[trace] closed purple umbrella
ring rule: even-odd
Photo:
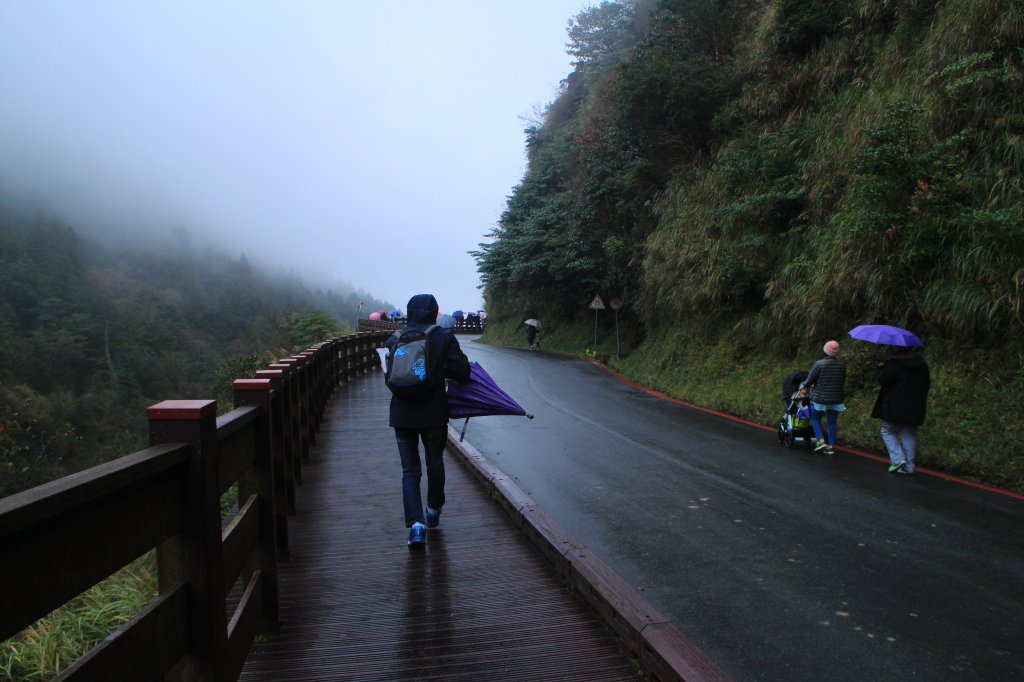
[[[490,375],[476,362],[470,362],[471,371],[470,380],[463,384],[453,382],[449,383],[447,393],[449,417],[453,419],[466,418],[460,437],[460,443],[464,435],[470,417],[501,415],[525,416],[532,420],[533,415],[527,413],[515,400],[499,387]]]

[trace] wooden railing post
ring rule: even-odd
[[[279,521],[284,521],[284,531],[287,537],[287,517],[285,513],[278,514],[277,508],[285,508],[286,501],[283,496],[277,497],[278,487],[275,483],[275,463],[273,455],[273,439],[274,407],[272,389],[272,379],[266,378],[238,379],[233,382],[235,407],[255,406],[260,408],[261,416],[254,426],[254,462],[256,485],[254,493],[258,496],[259,514],[259,567],[262,572],[263,608],[263,630],[276,635],[279,627],[279,599],[277,558]],[[249,496],[240,483],[239,502],[243,503]]]
[[[344,382],[344,377],[342,372],[339,353],[341,341],[337,337],[331,340],[329,348],[330,350],[331,391],[332,395],[338,386]]]
[[[358,339],[358,335],[349,335],[344,338],[343,343],[343,355],[345,359],[345,370],[348,382],[354,380],[356,372],[355,350]]]
[[[361,356],[362,372],[366,373],[372,370],[372,357],[375,353],[374,346],[374,341],[379,332],[371,332],[364,335],[362,341],[362,352]]]
[[[299,386],[301,426],[304,443],[304,458],[307,462],[311,460],[312,447],[315,443],[316,424],[315,407],[315,382],[309,356],[301,353],[293,357],[301,369],[299,375],[300,379]]]
[[[174,672],[182,679],[221,680],[226,667],[227,624],[219,499],[217,488],[217,443],[216,402],[211,400],[170,400],[147,408],[150,445],[185,443],[191,448],[186,487],[184,491],[186,515],[184,533],[162,543],[157,550],[159,587],[161,592],[169,591],[174,584],[181,582],[188,584],[189,653]]]
[[[326,372],[328,376],[327,380],[329,388],[328,391],[328,397],[332,396],[340,382],[337,363],[337,338],[333,338],[324,344],[322,351],[325,355]]]
[[[319,373],[321,388],[321,411],[325,412],[328,403],[332,393],[334,384],[334,377],[331,365],[330,350],[327,344],[323,344],[316,349],[317,355],[317,361],[319,368]]]
[[[356,370],[357,374],[363,374],[366,370],[365,360],[368,347],[367,338],[368,332],[362,332],[357,336],[355,348],[355,354]]]
[[[292,445],[290,417],[290,408],[287,381],[287,369],[269,369],[256,371],[255,378],[270,379],[273,394],[272,401],[272,450],[274,463],[275,513],[280,517],[277,523],[279,557],[288,558],[288,542],[287,515],[295,513],[295,474],[292,461]]]
[[[369,332],[361,332],[356,341],[355,357],[357,374],[362,374],[366,372],[366,358],[369,347],[367,339]]]
[[[323,394],[324,389],[321,375],[322,365],[319,355],[315,350],[306,350],[296,356],[305,359],[306,373],[308,378],[307,385],[309,404],[309,421],[310,441],[311,445],[316,445],[316,435],[319,431],[323,410],[324,399]]]
[[[334,340],[323,344],[319,350],[321,361],[323,364],[323,379],[325,390],[325,394],[324,398],[325,404],[330,400],[338,384],[335,362]]]
[[[317,396],[317,428],[318,432],[330,395],[330,376],[328,363],[329,357],[329,353],[325,350],[323,346],[312,348],[313,356],[313,361],[316,367],[316,374],[318,387]]]
[[[355,366],[355,371],[358,376],[365,372],[364,359],[366,351],[366,339],[365,334],[368,332],[361,332],[355,339],[352,352]]]
[[[298,385],[296,368],[290,363],[279,362],[268,365],[268,369],[283,371],[285,376],[284,381],[284,397],[283,418],[285,425],[285,432],[286,444],[285,453],[286,463],[290,465],[292,486],[292,493],[289,500],[289,513],[295,513],[296,507],[294,492],[294,485],[302,482],[302,472],[301,439],[299,425]]]
[[[306,368],[306,359],[296,356],[289,358],[281,359],[278,363],[289,366],[292,370],[292,380],[294,384],[296,410],[293,414],[293,420],[298,424],[299,451],[302,462],[310,462],[310,408],[308,386],[309,377]]]

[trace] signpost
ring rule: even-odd
[[[595,295],[588,308],[595,310],[595,319],[594,342],[594,349],[596,353],[597,341],[597,333],[598,311],[606,308],[599,294],[595,294]]]
[[[620,341],[618,321],[617,312],[621,304],[620,299],[616,297],[609,300],[609,307],[614,311],[615,315],[616,348],[616,353],[615,358],[619,360],[620,350]]]

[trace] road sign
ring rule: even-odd
[[[620,298],[612,298],[609,302],[609,306],[613,311],[617,311],[620,306]]]
[[[598,310],[605,309],[605,306],[599,294],[597,294],[589,305],[590,309]]]

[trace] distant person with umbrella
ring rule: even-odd
[[[810,391],[812,408],[811,419],[816,441],[814,452],[833,455],[836,442],[838,414],[844,410],[846,365],[844,361],[839,359],[840,344],[835,339],[824,343],[823,350],[825,357],[814,363],[807,377],[800,385],[801,390],[806,389]],[[827,441],[821,421],[822,416],[826,416],[828,426]]]
[[[464,383],[470,381],[470,364],[456,337],[449,329],[437,325],[439,306],[432,294],[418,294],[411,298],[407,307],[408,325],[389,338],[385,345],[391,353],[397,350],[406,332],[425,332],[427,340],[426,374],[435,378],[426,398],[405,399],[393,394],[391,401],[389,425],[394,428],[402,467],[402,484],[405,524],[409,531],[408,545],[421,547],[426,541],[426,529],[437,527],[445,499],[445,476],[443,453],[447,440],[447,427],[449,415],[444,378]],[[427,483],[427,506],[424,512],[420,487],[422,471],[419,450],[420,440],[423,444]]]
[[[929,366],[914,349],[924,345],[916,335],[904,329],[887,325],[862,325],[849,332],[852,337],[891,348],[892,355],[876,367],[876,378],[881,388],[871,414],[872,418],[882,419],[881,434],[891,460],[888,472],[895,474],[914,474],[917,443],[917,427],[925,422],[927,397],[931,384]]]
[[[539,320],[533,318],[525,320],[527,342],[530,350],[540,349],[539,340],[537,340],[537,334],[541,327]]]

